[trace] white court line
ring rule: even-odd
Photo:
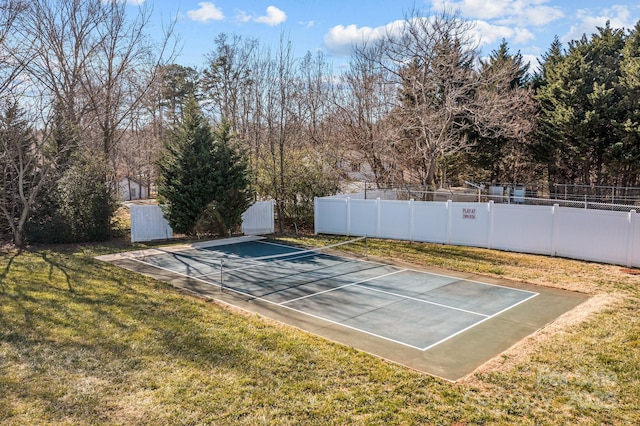
[[[299,313],[336,325],[375,337],[381,339],[414,349],[419,350],[424,350],[422,348],[414,345],[385,336],[380,335],[360,328],[356,327],[337,321],[318,315],[288,306],[277,304],[281,307]]]
[[[303,299],[316,296],[322,294],[337,290],[351,286],[355,286],[364,282],[371,281],[371,280],[380,278],[406,271],[402,269],[385,274],[365,279],[356,282],[350,283],[337,287],[325,290],[315,293],[288,300],[280,303],[282,305]],[[354,271],[355,274],[359,271]],[[283,291],[287,291],[284,288]]]
[[[405,270],[422,274],[425,274],[448,278],[456,280],[452,282],[447,284],[446,285],[461,281],[469,282],[489,286],[503,288],[516,291],[521,292],[538,295],[539,293],[534,292],[527,290],[504,286],[505,285],[494,284],[463,278],[442,274],[432,272],[428,272],[410,268],[406,268]],[[255,242],[262,244],[268,244],[287,247],[291,247],[290,245],[284,244],[267,241],[260,240]],[[376,264],[384,265],[389,266],[394,266],[388,264],[367,260],[356,259],[357,261]],[[343,256],[348,258],[348,255]],[[335,255],[339,257],[342,255]]]
[[[390,273],[347,284],[342,286],[293,299],[282,302],[274,302],[264,298],[229,287],[225,289],[257,301],[258,300],[325,321],[350,329],[364,333],[375,337],[418,350],[426,351],[499,315],[539,295],[538,293],[496,285],[458,278],[445,275],[432,273],[410,269],[400,269]],[[339,289],[355,285],[363,288],[390,294],[405,299],[411,299],[424,303],[428,303],[455,310],[462,311],[480,316],[484,316],[484,318],[432,344],[425,347],[420,347],[385,336],[381,335],[337,321],[288,306],[286,304],[298,300],[311,297]],[[513,290],[517,290],[532,294],[529,297],[509,306],[504,309],[489,316],[449,306],[426,301],[408,296],[398,295],[392,293],[357,285],[364,282],[383,277],[399,273],[406,271],[410,271],[427,274],[456,279],[458,281],[464,281],[471,282]],[[150,263],[130,256],[129,259],[137,262],[202,282],[209,285],[216,286],[216,284],[212,282],[184,273]],[[371,263],[389,267],[395,267],[394,266],[378,262],[362,261],[364,263]],[[279,245],[281,244],[259,241],[255,242]],[[215,273],[204,275],[204,276],[215,275]],[[358,316],[368,313],[370,311],[357,315]],[[283,245],[287,248],[292,246]]]
[[[458,311],[478,316],[484,317],[488,317],[489,315],[452,306],[426,300],[421,299],[414,297],[395,293],[375,288],[358,285],[358,287],[369,290],[397,297],[404,299],[413,300],[419,302],[437,306]],[[430,290],[424,293],[428,293]],[[355,284],[360,284],[359,282]]]
[[[534,293],[527,298],[520,301],[496,313],[481,320],[442,339],[428,346],[421,349],[421,350],[426,351],[454,337],[495,317],[535,297],[539,295],[539,293]]]
[[[282,260],[276,260],[268,262],[261,262],[253,260],[255,262],[253,265],[249,265],[233,269],[229,269],[228,272],[233,272],[251,268],[257,266],[268,265],[277,263],[280,261],[288,261],[301,259],[314,256],[318,254],[317,252],[313,253],[310,253],[296,257],[294,252],[286,254],[292,256],[290,257],[282,256]],[[251,261],[251,258],[247,259]]]
[[[231,272],[256,266],[268,264],[270,262],[258,262],[249,257],[244,257],[240,255],[231,253],[220,256],[216,255],[204,256],[207,260],[199,259],[198,257],[176,251],[172,252],[167,252],[153,253],[147,256],[151,256],[173,255],[193,260],[197,263],[203,263],[209,266],[216,267],[220,265],[220,261],[228,259],[236,259],[241,260],[247,263],[253,262],[253,264],[240,268],[228,270]],[[191,247],[185,247],[179,251],[184,251],[194,249],[203,254],[224,253],[219,251],[209,250],[205,248]],[[220,268],[217,268],[217,272],[213,272],[205,274],[193,275],[188,275],[189,277],[198,278],[206,277],[220,272]],[[222,244],[202,246],[203,247],[216,247],[233,244],[229,243],[227,244]],[[241,241],[238,243],[255,242],[263,242],[259,240],[249,240],[245,241]],[[296,252],[305,250],[295,248],[296,250],[291,253],[292,257]],[[147,264],[154,265],[151,263],[145,262]],[[302,258],[305,256],[301,256],[297,258]],[[143,258],[146,256],[142,254]],[[131,259],[133,257],[126,257]]]
[[[253,300],[257,300],[302,314],[333,324],[366,334],[398,344],[409,347],[414,349],[421,350],[421,348],[413,345],[384,336],[378,335],[359,328],[355,327],[321,316],[307,312],[284,305],[281,303],[274,302],[259,296],[257,296],[228,287],[226,289],[240,295],[245,296]],[[131,260],[150,266],[202,282],[209,285],[216,286],[212,282],[193,277],[189,275],[166,268],[157,266],[135,258],[129,258]],[[190,291],[194,290],[188,289]]]

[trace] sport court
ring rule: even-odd
[[[310,250],[252,236],[183,246],[159,248],[99,257],[104,260],[150,275],[186,289],[280,321],[415,369],[454,381],[473,371],[478,366],[587,298],[583,295],[510,283],[498,283],[472,276],[420,270],[368,260],[366,254],[366,241],[362,239],[353,241],[361,252],[359,256],[336,254],[334,246],[318,250]]]

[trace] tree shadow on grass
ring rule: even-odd
[[[74,289],[72,285],[72,280],[70,275],[67,270],[66,265],[63,265],[55,260],[46,252],[39,252],[41,257],[49,266],[49,270],[48,275],[50,282],[52,279],[54,270],[57,270],[63,274],[65,278],[67,285],[68,290],[73,293]]]
[[[5,280],[9,273],[16,257],[20,255],[22,251],[20,250],[16,250],[16,251],[12,253],[9,257],[4,269],[3,270],[0,274],[0,291],[4,292],[6,291]]]

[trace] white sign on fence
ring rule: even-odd
[[[636,223],[639,217],[635,210],[629,212],[607,211],[554,206],[542,206],[486,203],[401,201],[369,200],[327,197],[315,199],[315,233],[321,233],[401,239],[415,241],[493,248],[504,250],[564,257],[640,267],[640,227]]]

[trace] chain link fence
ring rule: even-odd
[[[511,185],[494,185],[488,186],[478,185],[478,188],[459,188],[439,189],[435,191],[423,191],[418,189],[402,188],[368,188],[363,192],[345,195],[354,198],[390,200],[444,201],[452,200],[454,202],[485,202],[492,201],[496,203],[532,205],[558,205],[564,207],[618,211],[640,210],[640,188],[602,187],[589,187],[582,185],[553,185],[553,191],[541,190],[539,186]]]

